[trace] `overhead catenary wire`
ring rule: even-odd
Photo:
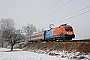
[[[57,9],[50,13],[44,17],[37,21],[35,22],[40,22],[38,21],[42,20],[52,14],[55,13],[55,12],[68,4],[74,0],[70,0],[64,4]]]
[[[76,15],[73,14],[77,13],[84,10],[85,9],[89,8],[90,6],[87,6],[88,7],[83,8],[71,14],[67,15],[65,17],[62,17],[62,18],[58,19],[59,21],[58,21],[53,24],[59,23],[67,20],[70,20],[70,19],[87,13],[90,12],[90,10],[81,13]],[[68,1],[68,2],[58,8],[60,7],[49,14],[40,19],[41,19],[34,22],[39,22],[40,20],[42,20],[55,12],[61,8],[67,5],[67,4],[74,0],[73,0]],[[69,16],[71,16],[70,18]],[[48,10],[47,10],[48,11]],[[41,15],[42,16],[42,15]],[[73,16],[72,16],[73,15]],[[67,17],[67,18],[66,17]],[[66,19],[65,19],[66,18]],[[61,20],[61,21],[60,20]],[[45,26],[44,26],[45,27]]]
[[[88,8],[90,8],[90,6],[86,6],[88,7],[85,7],[71,14],[65,16],[57,20],[59,20],[59,21],[52,23],[55,24],[57,23],[61,20],[74,14],[84,10]]]
[[[55,24],[68,20],[77,16],[77,15],[74,15],[74,14],[82,11],[88,8],[90,8],[90,6],[87,6],[73,13],[67,15],[59,19],[57,19],[59,20],[53,23],[49,23],[51,24]],[[78,16],[86,13],[90,12],[90,11],[87,11],[79,14],[78,15]],[[73,16],[72,17],[72,15],[73,15]],[[70,18],[70,16],[71,16],[71,17]],[[66,19],[65,20],[65,18],[66,18]],[[61,20],[61,21],[60,22],[60,20]],[[47,26],[47,25],[46,24],[46,26]],[[45,26],[44,25],[44,27],[45,27]]]
[[[89,12],[90,12],[90,10],[86,11],[76,15],[70,17],[57,22],[57,23],[65,21],[78,16],[85,14]]]
[[[48,9],[35,18],[34,20],[40,17],[50,10],[62,1],[63,0],[60,0]]]

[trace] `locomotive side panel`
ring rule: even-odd
[[[50,39],[52,36],[52,30],[54,29],[49,29],[51,30],[46,30],[45,33],[45,39]]]
[[[62,25],[58,27],[53,29],[52,31],[52,35],[54,39],[58,39],[59,41],[59,39],[66,40],[72,40],[72,38],[75,38],[74,32],[73,28],[69,25],[65,25],[67,24],[63,25]]]

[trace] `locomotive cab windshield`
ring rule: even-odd
[[[67,32],[68,31],[73,31],[73,28],[70,26],[69,26],[65,28]]]
[[[66,27],[66,31],[73,31],[72,27]]]

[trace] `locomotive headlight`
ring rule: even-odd
[[[72,35],[72,32],[68,33],[71,35]]]
[[[74,33],[72,32],[68,32],[65,34],[71,35]]]
[[[65,33],[68,34],[68,33],[69,32]]]

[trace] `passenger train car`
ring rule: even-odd
[[[28,36],[28,40],[31,42],[36,41],[43,41],[44,39],[44,31],[36,33],[35,33],[31,35]]]
[[[68,41],[73,39],[71,38],[75,38],[74,29],[73,30],[72,26],[65,24],[60,25],[59,27],[48,29],[50,30],[44,30],[46,31],[36,33],[28,36],[28,40],[31,41],[55,41],[59,40],[62,41],[60,40],[65,41],[67,40]]]

